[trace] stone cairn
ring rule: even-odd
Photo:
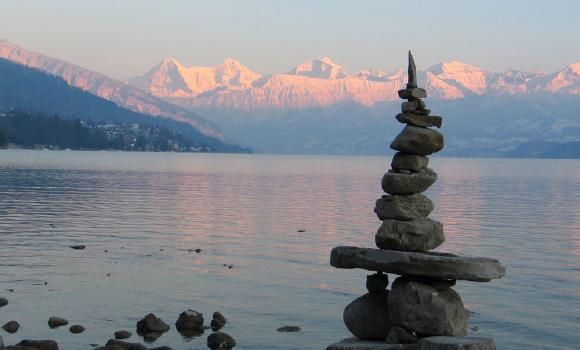
[[[391,162],[392,167],[381,179],[382,188],[387,194],[376,201],[375,212],[382,223],[375,237],[377,249],[340,246],[332,249],[330,262],[333,267],[349,269],[358,268],[377,272],[367,277],[366,286],[368,293],[355,300],[345,308],[343,318],[348,329],[355,336],[329,346],[326,350],[365,349],[456,349],[487,350],[496,349],[492,339],[467,337],[468,314],[458,293],[452,288],[458,280],[485,282],[503,277],[506,269],[495,259],[472,257],[463,257],[445,253],[428,252],[444,243],[443,227],[440,222],[427,218],[434,208],[433,202],[422,193],[437,181],[437,174],[427,166],[429,161],[428,155],[438,152],[444,147],[444,139],[441,133],[432,128],[442,126],[442,117],[431,115],[422,98],[426,98],[426,91],[418,87],[414,59],[409,51],[408,82],[406,88],[398,92],[400,98],[408,101],[402,103],[402,112],[395,118],[406,126],[389,147],[397,151]],[[387,273],[399,275],[388,290],[388,277]]]

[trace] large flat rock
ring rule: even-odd
[[[496,350],[495,344],[492,338],[468,337],[453,337],[440,336],[436,337],[430,337],[421,339],[417,345],[417,350]]]
[[[347,338],[337,343],[331,345],[326,348],[326,350],[416,350],[416,344],[389,344],[384,341],[372,341],[360,340],[354,337],[350,338]]]
[[[465,280],[480,282],[486,282],[492,279],[498,279],[504,276],[506,268],[500,264],[498,260],[494,259],[478,257],[462,257],[451,254],[431,252],[409,252],[344,246],[334,247],[331,253],[330,264],[335,267],[348,269],[359,268],[374,271],[379,271],[401,275],[409,275],[422,276],[440,279]]]

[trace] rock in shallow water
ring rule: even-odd
[[[171,328],[166,323],[152,313],[149,313],[141,320],[137,324],[137,333],[142,336],[152,333],[158,333],[160,334],[168,331]]]
[[[119,330],[114,333],[115,339],[126,339],[131,337],[132,335],[133,334],[129,331],[125,330]]]
[[[345,324],[351,333],[358,338],[364,340],[383,340],[386,338],[391,326],[389,315],[388,302],[388,292],[386,291],[383,293],[368,293],[356,299],[345,308],[343,315],[343,319]]]
[[[438,336],[436,337],[432,337],[424,338],[419,341],[417,349],[420,350],[496,350],[495,344],[492,338],[468,337],[456,337]]]
[[[57,317],[53,316],[54,317],[50,317],[48,321],[48,324],[50,328],[56,328],[58,327],[67,325],[69,322],[69,321],[61,317]]]
[[[297,326],[282,326],[284,327],[280,327],[276,330],[279,332],[297,332],[301,331],[301,328]]]
[[[374,210],[380,220],[386,220],[390,219],[397,220],[411,220],[417,218],[425,218],[434,210],[434,204],[429,198],[421,194],[405,195],[386,195],[377,200]]]
[[[178,318],[175,325],[177,329],[181,331],[188,330],[203,331],[204,318],[202,313],[190,309],[181,313]]]
[[[439,246],[444,242],[443,225],[439,222],[434,220],[423,218],[419,218],[408,221],[396,220],[384,220],[375,237],[376,246],[382,249],[405,251],[425,251],[433,249]]]
[[[4,306],[8,305],[9,301],[5,298],[1,298],[0,296],[0,307],[4,307]]]
[[[106,343],[106,345],[103,349],[109,350],[110,348],[115,349],[120,348],[118,349],[131,350],[147,350],[149,349],[145,346],[141,344],[137,343],[132,343],[123,341],[121,340],[111,339]]]
[[[69,329],[70,332],[74,334],[79,334],[84,332],[85,331],[85,327],[81,325],[72,325]]]
[[[403,152],[408,153],[426,156],[439,151],[444,148],[444,139],[442,134],[434,130],[410,125],[407,125],[401,132],[392,142],[390,146],[391,149]]]
[[[330,264],[335,267],[348,269],[359,268],[374,271],[379,271],[401,275],[414,275],[440,279],[459,280],[466,280],[480,282],[485,282],[503,277],[506,268],[495,259],[476,257],[462,257],[451,254],[432,252],[407,252],[378,249],[340,246],[334,248],[331,253]]]
[[[382,189],[387,193],[393,195],[409,195],[426,191],[429,187],[435,183],[437,179],[437,174],[432,169],[424,168],[415,173],[407,174],[402,173],[390,172],[385,173],[381,181]]]
[[[30,348],[40,350],[59,350],[59,347],[57,342],[53,340],[33,340],[25,339],[15,345],[26,348]]]
[[[412,276],[401,276],[394,281],[389,298],[389,306],[392,323],[423,337],[428,336],[465,336],[467,332],[467,323],[469,315],[463,304],[459,294],[449,287],[438,284],[434,285]]]
[[[389,344],[385,341],[375,341],[361,340],[357,338],[353,337],[351,338],[347,338],[337,343],[331,345],[326,348],[326,350],[415,350],[417,345],[413,344]]]
[[[207,345],[210,349],[215,350],[225,350],[232,349],[236,344],[234,338],[227,334],[223,332],[215,332],[208,336],[207,341]]]
[[[10,321],[5,324],[2,327],[6,332],[12,334],[17,332],[20,327],[19,323],[16,321]]]

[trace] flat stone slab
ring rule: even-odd
[[[326,350],[413,350],[417,349],[416,344],[389,344],[384,341],[372,341],[360,340],[354,337],[350,337],[352,338],[347,338],[337,343],[331,345],[326,348]]]
[[[495,259],[478,257],[463,257],[445,253],[427,252],[406,252],[390,250],[344,246],[334,247],[331,253],[330,263],[333,267],[348,269],[359,268],[374,271],[379,271],[401,275],[410,275],[421,276],[439,279],[464,280],[479,282],[486,282],[492,279],[498,279],[504,276],[506,268]]]
[[[417,345],[417,350],[496,350],[495,344],[492,338],[472,337],[456,337],[439,336],[435,337],[429,337],[421,339]]]

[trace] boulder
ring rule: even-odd
[[[383,340],[386,338],[391,326],[389,315],[388,302],[388,291],[381,293],[368,293],[356,299],[345,308],[343,315],[344,322],[350,332],[359,339],[366,340]]]
[[[126,330],[118,330],[120,331],[116,331],[114,334],[115,339],[127,339],[131,337],[132,335],[132,333]]]
[[[416,335],[412,332],[402,327],[398,326],[392,326],[392,327],[388,334],[386,339],[387,343],[394,344],[413,344],[417,343],[418,339]]]
[[[210,349],[215,350],[228,350],[233,348],[236,344],[234,338],[227,334],[223,332],[216,332],[209,335],[207,339],[207,345]]]
[[[366,287],[369,293],[382,293],[386,292],[389,282],[388,275],[380,272],[367,276]]]
[[[20,327],[19,323],[16,321],[10,321],[6,323],[2,326],[2,327],[6,332],[12,334],[17,332]]]
[[[48,324],[50,328],[56,328],[58,327],[67,325],[69,322],[69,321],[61,317],[60,317],[52,316],[54,317],[50,317],[48,321]]]
[[[379,341],[375,341],[361,340],[355,337],[350,337],[352,338],[347,338],[337,343],[331,345],[326,348],[326,350],[416,350],[416,344],[388,344],[385,340]]]
[[[400,123],[407,124],[419,127],[425,127],[423,128],[434,127],[441,128],[442,124],[442,117],[438,116],[430,116],[427,114],[423,114],[418,111],[414,111],[413,113],[401,113],[396,115],[396,118]]]
[[[401,170],[402,169],[417,172],[422,169],[427,167],[429,161],[429,157],[418,155],[401,152],[397,152],[392,158],[391,165],[393,169]]]
[[[109,348],[118,348],[126,350],[148,350],[148,348],[144,345],[137,343],[133,343],[127,342],[120,340],[114,339],[110,339],[106,344],[105,349],[109,350]]]
[[[163,321],[152,313],[149,313],[141,320],[137,322],[137,333],[142,336],[152,333],[158,333],[160,334],[166,332],[171,328]]]
[[[437,221],[425,218],[420,218],[407,221],[397,220],[384,220],[375,237],[375,241],[378,248],[391,250],[404,251],[425,251],[433,249],[441,245],[445,239],[443,231],[443,225]]]
[[[434,207],[433,202],[427,197],[421,194],[414,194],[412,195],[385,195],[376,201],[376,205],[374,211],[380,220],[387,220],[391,219],[396,220],[412,220],[418,218],[425,218],[433,211]]]
[[[418,99],[425,98],[427,97],[426,90],[422,88],[409,88],[407,89],[400,90],[399,89],[398,94],[401,99]]]
[[[70,332],[74,334],[79,334],[84,332],[85,331],[85,327],[81,325],[72,325],[69,329]]]
[[[33,340],[25,339],[15,345],[17,346],[39,350],[59,350],[59,347],[57,342],[53,340]]]
[[[187,330],[192,331],[203,331],[204,318],[202,313],[190,309],[181,313],[178,318],[175,324],[177,329],[181,331]]]
[[[421,339],[417,345],[417,350],[494,350],[496,349],[494,341],[490,338],[472,337],[459,337],[437,336],[435,337],[429,337]]]
[[[359,268],[374,271],[379,271],[401,275],[410,275],[421,276],[438,279],[461,280],[466,280],[478,282],[485,282],[503,277],[506,269],[495,259],[476,257],[463,257],[445,253],[431,252],[406,252],[380,249],[340,246],[334,248],[331,253],[330,264],[335,267],[348,269]]]
[[[390,148],[398,151],[425,156],[440,151],[444,146],[444,139],[442,134],[437,131],[430,129],[411,125],[407,125],[395,139],[391,143]]]
[[[381,182],[383,191],[392,195],[409,195],[426,191],[430,186],[434,184],[437,179],[437,175],[431,168],[422,168],[418,172],[410,174],[406,174],[394,172],[388,172],[384,174]]]
[[[467,332],[467,323],[469,315],[463,304],[459,294],[451,288],[439,283],[430,283],[412,276],[401,276],[394,281],[388,300],[392,324],[413,332],[421,337],[446,335],[451,336],[465,336]]]

